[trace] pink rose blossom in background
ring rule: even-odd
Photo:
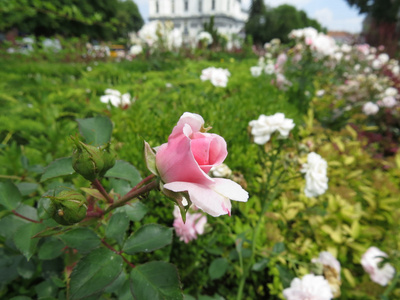
[[[395,268],[388,263],[386,263],[381,267],[379,266],[383,259],[382,257],[388,257],[387,254],[376,247],[370,247],[363,255],[361,259],[361,264],[366,272],[369,273],[371,280],[385,287],[392,279],[395,273]]]
[[[204,229],[207,222],[207,217],[199,213],[190,214],[192,213],[186,213],[186,222],[183,221],[179,208],[176,205],[173,213],[175,218],[173,224],[176,233],[180,240],[188,243],[193,240],[197,239],[197,235],[201,235],[204,233]]]
[[[231,203],[229,199],[244,202],[248,201],[248,193],[238,184],[230,180],[222,178],[212,178],[207,175],[211,168],[222,164],[227,155],[227,146],[225,141],[221,136],[205,132],[203,119],[200,115],[191,113],[184,113],[179,120],[168,139],[168,142],[160,146],[156,154],[156,165],[162,181],[164,183],[163,188],[177,193],[182,192],[187,192],[192,203],[205,212],[213,216],[218,216],[231,213]]]

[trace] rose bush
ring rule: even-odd
[[[227,146],[225,140],[219,135],[207,133],[203,126],[204,122],[203,118],[199,115],[191,113],[184,113],[168,138],[168,143],[161,145],[156,154],[156,166],[162,181],[164,183],[163,188],[173,192],[187,192],[192,203],[207,213],[213,216],[218,216],[231,213],[231,206],[230,199],[245,202],[248,200],[248,193],[239,185],[231,180],[220,178],[211,178],[207,174],[213,166],[221,165],[227,155]]]

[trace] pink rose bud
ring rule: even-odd
[[[245,202],[248,200],[248,193],[239,185],[231,180],[220,178],[211,178],[207,174],[213,166],[217,166],[223,163],[227,155],[227,146],[225,140],[219,135],[207,133],[203,126],[205,122],[200,115],[191,113],[184,113],[181,117],[168,139],[168,142],[160,146],[156,154],[156,167],[163,183],[163,188],[176,193],[186,192],[189,196],[191,202],[207,213],[213,216],[218,216],[231,213],[231,204],[230,199]]]

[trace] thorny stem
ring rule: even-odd
[[[126,258],[122,255],[123,253],[123,251],[118,251],[116,250],[104,240],[104,237],[101,241],[105,246],[116,254],[121,256],[122,258],[130,267],[135,268],[135,265],[133,264]]]
[[[135,191],[143,185],[149,181],[155,178],[156,178],[156,176],[152,174],[145,178],[134,187],[131,190],[127,195],[134,192]],[[124,198],[126,196],[125,194]]]
[[[107,192],[104,188],[103,186],[98,179],[95,179],[92,183],[95,188],[104,196],[108,203],[112,204],[114,201]]]
[[[158,182],[157,180],[149,183],[148,184],[136,189],[134,188],[119,200],[108,207],[103,213],[103,215],[104,215],[116,208],[124,205],[129,201],[137,197],[150,191],[158,186]]]
[[[12,210],[12,213],[17,216],[21,218],[30,222],[37,223],[42,223],[43,220],[38,221],[36,220],[31,219],[20,214],[14,210]]]

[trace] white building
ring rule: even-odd
[[[219,32],[223,34],[230,34],[243,32],[245,23],[249,15],[242,9],[241,0],[149,0],[149,20],[169,21],[174,22],[174,28],[180,29],[183,34],[187,36],[193,37],[203,30],[203,24],[210,21],[210,17],[214,15],[214,23]]]

